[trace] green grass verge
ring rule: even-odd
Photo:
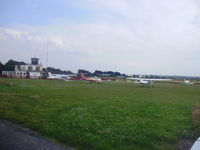
[[[103,82],[100,84],[88,84],[87,82],[75,81],[66,82],[60,81],[39,80],[5,79],[0,79],[0,118],[8,120],[22,125],[40,133],[41,135],[49,137],[70,146],[72,146],[78,149],[107,150],[125,149],[126,150],[133,149],[138,150],[161,149],[172,150],[177,149],[176,144],[183,138],[197,138],[199,125],[193,126],[191,117],[192,107],[200,103],[200,85],[188,86],[178,84],[158,83],[153,88],[147,87],[140,87],[138,84],[118,82]]]

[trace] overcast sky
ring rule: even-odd
[[[99,70],[106,71],[118,71],[122,73],[133,74],[149,74],[172,75],[187,75],[200,76],[200,0],[13,0],[0,0],[0,61],[4,63],[11,59],[30,62],[30,57],[39,57],[44,67],[49,66],[57,67],[61,69],[77,72],[77,69],[85,69],[91,71]],[[48,50],[48,62],[47,59],[47,48]]]

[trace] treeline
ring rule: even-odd
[[[89,70],[80,69],[79,68],[78,73],[82,73],[86,76],[91,76],[106,77],[117,77],[124,78],[129,77],[138,78],[142,78],[157,79],[181,79],[196,80],[200,80],[200,77],[183,76],[178,76],[162,75],[143,75],[135,74],[131,75],[123,74],[119,72],[107,71],[103,71],[97,70],[93,72],[87,71]]]
[[[73,72],[69,71],[63,71],[59,69],[52,67],[47,67],[46,70],[47,72],[51,72],[53,74],[73,74]]]
[[[128,75],[120,73],[120,72],[107,71],[103,71],[97,70],[94,72],[90,72],[86,70],[80,69],[79,68],[78,73],[82,73],[86,76],[93,76],[108,77],[128,77]]]

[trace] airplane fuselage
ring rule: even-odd
[[[149,85],[152,86],[153,85],[153,81],[152,80],[148,80],[140,79],[139,83],[143,86],[145,85]]]

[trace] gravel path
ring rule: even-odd
[[[35,133],[18,125],[13,124],[9,122],[0,120],[0,150],[72,150],[72,148],[67,148],[62,145],[56,143],[50,142],[43,138],[39,136]]]

